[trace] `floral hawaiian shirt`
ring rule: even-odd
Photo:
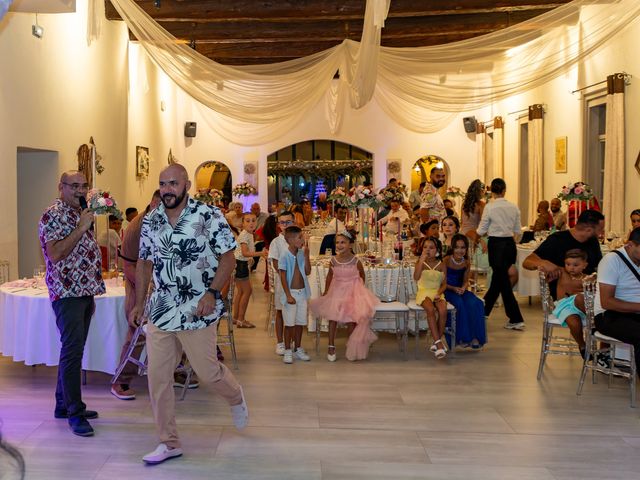
[[[442,199],[437,189],[432,184],[428,183],[425,186],[421,195],[421,208],[425,208],[429,209],[429,215],[430,219],[435,219],[441,222],[446,216],[446,210]]]
[[[65,239],[77,227],[80,217],[80,210],[72,207],[58,198],[53,204],[44,211],[39,223],[39,237],[46,264],[46,282],[49,292],[49,297],[52,302],[62,298],[100,295],[106,292],[101,273],[101,254],[91,229],[84,233],[69,255],[57,262],[53,262],[47,255],[46,242]]]
[[[207,327],[218,320],[226,310],[222,301],[218,299],[213,313],[207,316],[196,316],[195,312],[199,301],[205,293],[216,273],[218,266],[218,258],[223,254],[236,248],[236,243],[230,228],[220,209],[189,198],[175,226],[170,225],[163,204],[145,216],[141,230],[139,259],[153,261],[153,275],[155,288],[147,305],[151,322],[159,328],[166,331],[194,330]]]

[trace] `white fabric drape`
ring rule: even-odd
[[[87,27],[87,45],[90,46],[92,42],[99,38],[101,31],[101,20],[104,16],[104,2],[97,0],[88,0]]]
[[[478,125],[475,140],[476,140],[477,176],[483,183],[486,183],[486,163],[485,140],[485,134],[486,136],[484,125]]]
[[[489,182],[494,178],[504,178],[504,151],[503,128],[503,122],[501,117],[495,117],[494,122],[493,139],[492,146],[493,150],[492,163],[492,178],[486,180]]]
[[[332,130],[339,129],[341,112],[347,106],[340,97],[348,94],[351,108],[360,108],[373,98],[392,119],[404,127],[417,132],[434,132],[446,126],[457,113],[481,107],[495,101],[533,89],[566,72],[602,46],[640,14],[640,0],[576,0],[530,20],[488,35],[450,44],[416,48],[398,48],[380,47],[380,30],[389,7],[389,0],[367,0],[363,36],[361,43],[346,40],[334,48],[303,58],[271,65],[231,67],[211,61],[176,39],[163,29],[131,0],[112,0],[113,5],[156,64],[178,85],[194,98],[218,114],[212,123],[217,131],[233,142],[241,144],[256,144],[277,138],[296,125],[307,112],[323,99],[327,102],[326,111]],[[338,70],[342,87],[332,86],[332,80]]]
[[[607,231],[622,232],[626,231],[624,203],[625,181],[625,139],[624,128],[625,124],[624,111],[624,74],[616,74],[608,77],[608,93],[606,103],[605,155],[604,164],[604,187],[602,203],[605,217],[605,227]]]
[[[543,108],[540,104],[529,107],[530,111],[528,126],[528,177],[529,181],[528,186],[528,217],[532,223],[537,217],[537,208],[538,204],[543,198],[543,118],[532,118],[531,109],[535,107]]]

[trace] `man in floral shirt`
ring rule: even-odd
[[[61,338],[61,346],[57,384],[55,395],[56,403],[54,414],[55,418],[66,418],[73,433],[80,436],[90,436],[95,433],[87,420],[98,416],[97,412],[86,409],[81,397],[81,369],[83,352],[91,318],[95,309],[94,296],[106,293],[101,274],[101,254],[92,232],[93,213],[88,209],[81,210],[80,199],[85,197],[88,187],[85,175],[76,171],[70,171],[62,174],[58,187],[61,196],[43,214],[39,223],[39,237],[46,264],[46,282]]]
[[[445,183],[446,179],[444,169],[435,166],[430,173],[430,182],[424,188],[421,195],[421,208],[429,208],[429,216],[431,220],[435,219],[441,222],[447,215],[444,203],[438,191]]]
[[[142,458],[145,463],[154,465],[183,454],[176,427],[174,409],[173,373],[183,349],[200,380],[208,384],[230,404],[234,424],[239,430],[248,424],[248,412],[242,389],[230,371],[216,357],[216,333],[217,321],[225,312],[220,292],[229,280],[235,264],[234,251],[236,243],[229,226],[220,210],[190,198],[187,193],[191,183],[183,166],[174,164],[161,171],[159,184],[162,204],[144,218],[141,231],[139,259],[136,270],[136,304],[130,315],[130,322],[139,323],[144,309],[145,297],[152,274],[155,287],[147,305],[149,320],[147,331],[148,377],[151,403],[161,443],[155,450]]]

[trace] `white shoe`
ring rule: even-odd
[[[152,465],[161,463],[169,459],[181,456],[183,452],[180,448],[175,448],[171,449],[165,444],[161,442],[153,452],[149,453],[142,458],[145,463]]]
[[[278,343],[277,342],[275,351],[276,355],[277,355],[281,356],[285,354],[285,344],[283,343]]]
[[[286,364],[292,364],[293,362],[293,357],[292,350],[285,350],[284,354],[283,355],[283,362]]]
[[[244,429],[248,424],[249,416],[248,409],[242,387],[240,387],[242,397],[242,401],[240,404],[231,406],[231,412],[234,424],[237,429],[240,430]]]
[[[507,322],[503,328],[513,330],[517,330],[521,331],[525,329],[525,324],[524,322],[520,322],[514,323]]]
[[[310,357],[302,347],[298,347],[295,352],[296,359],[303,361],[309,361]]]
[[[335,347],[333,346],[328,347],[334,349],[334,353],[333,354],[329,353],[327,353],[327,360],[330,362],[334,362],[337,360],[337,356],[335,352]]]

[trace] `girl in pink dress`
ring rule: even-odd
[[[375,312],[375,308],[379,301],[377,297],[364,286],[365,275],[363,266],[350,250],[354,235],[345,231],[337,234],[335,238],[336,256],[332,258],[326,280],[325,292],[322,297],[310,300],[309,305],[316,317],[329,320],[329,343],[327,359],[332,362],[336,361],[335,336],[338,322],[347,324],[349,336],[347,343],[346,358],[351,361],[366,359],[369,347],[377,338],[374,332],[369,328]]]

